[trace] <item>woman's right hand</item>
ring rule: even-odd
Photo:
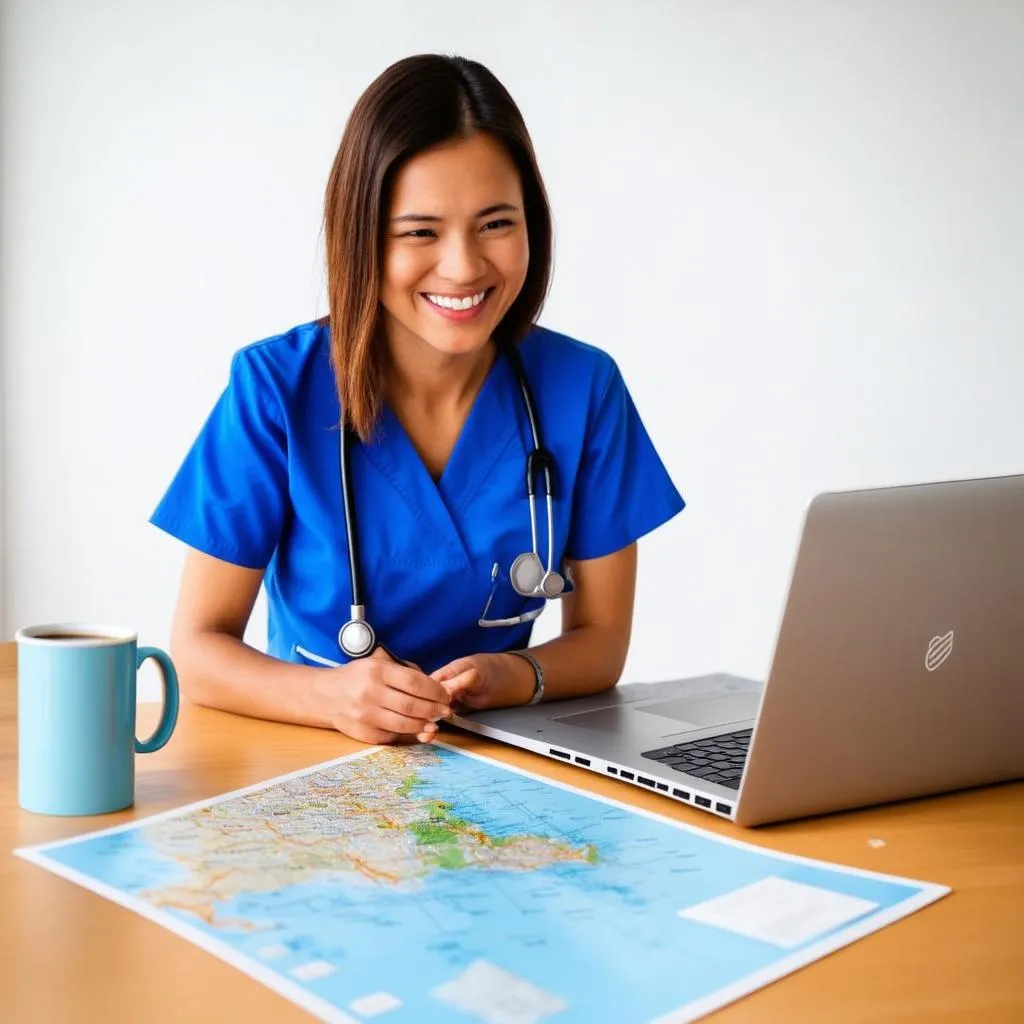
[[[451,715],[452,711],[447,691],[441,684],[416,668],[396,662],[379,647],[370,656],[355,660],[341,667],[317,672],[319,678],[314,685],[315,698],[322,715],[333,728],[363,743],[378,744],[413,741],[428,742],[437,734],[436,722]]]

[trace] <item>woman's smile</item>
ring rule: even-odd
[[[495,288],[493,286],[475,293],[463,295],[453,295],[449,293],[433,292],[419,293],[434,312],[450,321],[461,322],[473,320],[482,315]]]

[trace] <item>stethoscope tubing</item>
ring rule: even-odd
[[[365,607],[362,593],[357,520],[351,476],[351,430],[343,423],[341,428],[340,455],[341,486],[345,518],[351,597],[350,618],[339,631],[338,642],[344,652],[350,657],[357,658],[371,653],[375,645],[374,634],[365,617]],[[527,457],[526,470],[526,484],[530,511],[532,554],[540,561],[537,554],[536,475],[538,468],[543,472],[548,537],[547,562],[543,576],[544,580],[556,575],[553,570],[554,533],[553,520],[553,458],[543,446],[540,425],[521,356],[514,344],[502,346],[501,351],[509,359],[516,377],[529,423],[533,448]],[[347,629],[357,623],[364,624],[370,638],[370,649],[354,651],[347,648],[343,638]]]

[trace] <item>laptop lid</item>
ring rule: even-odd
[[[742,824],[756,824],[1024,777],[1024,475],[821,494],[810,504],[740,793],[736,818]]]

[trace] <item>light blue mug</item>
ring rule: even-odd
[[[18,681],[19,806],[31,812],[56,815],[90,815],[113,812],[131,806],[134,800],[135,754],[156,752],[168,742],[177,721],[179,696],[177,676],[169,655],[155,647],[138,647],[136,633],[126,628],[74,623],[27,627],[16,632]],[[137,675],[140,665],[149,657],[155,660],[162,675],[164,700],[161,719],[151,738],[142,742],[135,736]]]

